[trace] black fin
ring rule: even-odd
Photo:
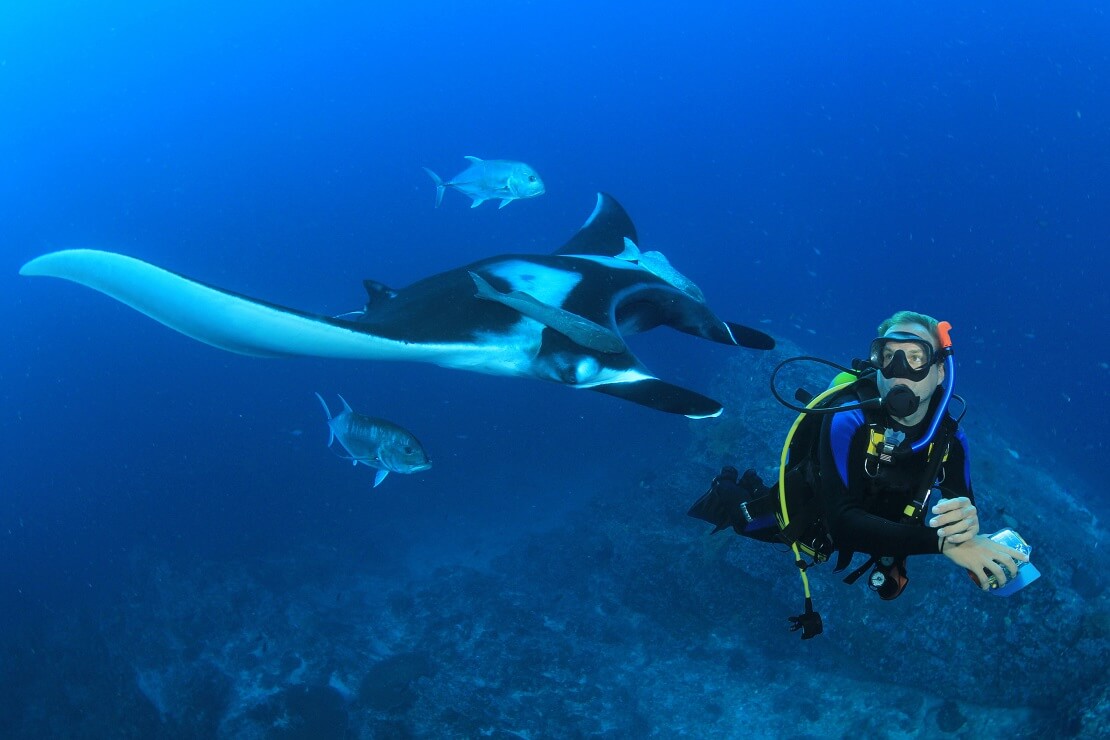
[[[776,345],[775,339],[769,335],[758,330],[731,322],[726,322],[738,345],[748,348],[762,350],[768,350],[773,349]]]
[[[718,416],[724,408],[719,403],[705,396],[655,378],[632,382],[606,384],[592,387],[590,389],[661,411],[677,414],[699,419]]]
[[[598,193],[596,207],[579,231],[553,254],[579,254],[615,257],[624,250],[624,241],[626,237],[638,244],[639,242],[633,222],[621,205],[611,196],[605,193]]]
[[[732,522],[720,501],[717,492],[712,488],[695,502],[687,512],[688,516],[699,519],[714,525],[711,535],[730,527]]]
[[[379,282],[368,279],[364,279],[363,284],[367,292],[368,297],[366,305],[366,311],[370,310],[377,304],[396,296],[397,291]]]

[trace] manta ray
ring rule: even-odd
[[[717,417],[723,406],[710,398],[655,377],[630,351],[623,337],[663,325],[719,343],[762,350],[774,348],[774,340],[763,332],[720,319],[702,299],[632,261],[617,257],[638,239],[632,220],[613,197],[600,192],[594,211],[575,235],[551,255],[513,254],[492,257],[427,277],[399,290],[365,279],[368,300],[362,310],[334,317],[293,309],[200,282],[118,252],[79,249],[52,252],[28,261],[20,270],[21,275],[63,278],[101,292],[183,334],[223,350],[259,357],[306,357],[412,361],[496,375],[534,378],[604,393],[658,410],[694,418]]]

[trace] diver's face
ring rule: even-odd
[[[918,411],[908,418],[912,424],[923,418],[928,409],[930,400],[936,389],[944,381],[944,367],[939,364],[932,364],[929,369],[928,373],[922,380],[916,381],[905,378],[887,378],[880,372],[875,375],[880,395],[885,398],[890,389],[898,385],[907,386],[920,400]],[[907,333],[918,337],[931,345],[935,354],[939,349],[927,328],[914,323],[900,323],[891,327],[883,336],[890,336],[897,333]],[[909,359],[912,352],[919,352],[921,348],[911,342],[902,343],[892,342],[886,346],[892,354],[901,349]]]

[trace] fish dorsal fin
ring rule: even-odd
[[[618,259],[635,263],[639,262],[642,256],[638,247],[632,239],[625,237],[623,241],[623,249],[619,254],[615,255]]]
[[[463,158],[469,161],[473,164],[479,164],[483,162],[483,159],[473,156],[467,155]]]
[[[384,301],[394,298],[397,294],[397,291],[379,282],[364,278],[363,283],[367,293],[366,311],[368,312]]]
[[[633,222],[621,205],[611,196],[605,193],[598,193],[596,207],[579,231],[554,253],[615,257],[624,251],[626,238],[636,243],[638,239]]]
[[[343,404],[345,413],[353,413],[353,410],[347,402],[342,395],[337,394],[339,398]]]

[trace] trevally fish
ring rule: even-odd
[[[412,433],[394,423],[354,412],[340,394],[339,398],[343,405],[343,411],[333,417],[324,399],[317,392],[316,394],[328,417],[329,437],[329,448],[337,439],[348,453],[353,465],[360,463],[378,469],[374,482],[374,487],[380,485],[390,472],[409,474],[423,471],[431,468],[431,462],[421,444]]]
[[[543,181],[532,167],[522,162],[507,160],[485,160],[472,156],[465,156],[471,165],[446,183],[431,169],[423,168],[436,183],[436,207],[440,206],[446,188],[451,187],[472,199],[471,208],[475,208],[487,200],[500,199],[499,208],[503,208],[513,200],[531,198],[544,194],[545,188]]]

